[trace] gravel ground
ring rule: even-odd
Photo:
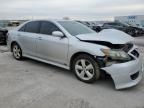
[[[111,79],[104,80],[100,80],[92,84],[88,84],[78,81],[75,77],[72,72],[63,69],[47,64],[28,59],[22,61],[18,61],[13,58],[11,53],[7,51],[7,47],[0,46],[0,108],[144,108],[144,79],[136,86],[131,88],[117,91],[114,87],[113,83]],[[140,46],[140,51],[144,59],[144,47]]]

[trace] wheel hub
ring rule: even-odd
[[[91,62],[90,64],[90,61],[84,59],[80,59],[82,60],[78,60],[76,63],[75,68],[76,73],[78,76],[79,77],[84,80],[88,80],[92,78],[94,74],[94,68],[92,64]]]

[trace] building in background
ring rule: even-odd
[[[115,17],[115,21],[118,22],[119,22],[131,25],[132,26],[142,28],[144,29],[144,15],[134,15],[132,16],[119,16]]]

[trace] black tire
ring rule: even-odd
[[[23,56],[22,55],[22,51],[20,47],[17,43],[15,43],[12,45],[12,49],[13,57],[18,60],[22,60]],[[17,52],[17,57],[16,54],[16,47],[18,49]],[[19,55],[18,53],[19,51]]]
[[[130,30],[129,29],[128,34],[134,37],[136,37],[136,34],[134,30]]]
[[[92,83],[99,79],[100,77],[100,71],[98,63],[97,63],[95,59],[94,61],[94,58],[89,55],[85,54],[81,54],[83,55],[80,55],[73,60],[72,65],[72,70],[75,74],[77,78],[81,81],[85,82],[86,83]],[[75,66],[76,68],[76,63],[80,60],[85,60],[91,63],[93,67],[93,76],[89,79],[85,79],[79,78],[81,77],[77,74],[76,70]]]

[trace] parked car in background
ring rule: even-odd
[[[101,26],[96,26],[96,25],[92,27],[93,30],[97,32],[100,32],[102,30]]]
[[[15,26],[15,27],[20,25],[20,22],[18,21],[10,21],[8,24],[9,27],[14,26]]]
[[[76,21],[78,22],[85,25],[90,28],[97,32],[100,32],[102,30],[101,27],[102,26],[97,26],[93,23],[91,23],[87,21]]]
[[[138,26],[138,24],[134,25],[127,23],[124,24],[127,26],[132,27],[136,30],[136,34],[139,35],[140,35],[144,34],[144,28],[142,26]]]
[[[142,34],[143,30],[141,28],[135,27],[130,26],[130,25],[117,22],[107,22],[109,23],[104,23],[102,27],[101,25],[101,29],[113,29],[111,28],[116,29],[122,31],[130,35],[135,37],[141,34]]]
[[[144,25],[136,24],[137,25],[133,27],[136,27],[141,28],[143,31],[144,34]]]
[[[115,84],[116,89],[120,89],[130,87],[135,85],[139,83],[142,78],[142,60],[140,55],[137,50],[138,48],[132,43],[133,39],[130,35],[117,30],[111,29],[107,29],[100,31],[102,32],[97,33],[88,27],[84,25],[74,21],[56,20],[36,20],[34,21],[29,21],[25,23],[13,30],[9,32],[8,41],[8,45],[13,54],[14,58],[18,60],[22,59],[22,57],[26,57],[30,58],[47,63],[49,63],[73,71],[78,79],[82,81],[87,83],[91,83],[99,79],[103,74],[104,71],[111,76]]]
[[[7,42],[7,35],[6,35],[8,31],[7,29],[1,28],[0,29],[0,44],[6,44]]]

